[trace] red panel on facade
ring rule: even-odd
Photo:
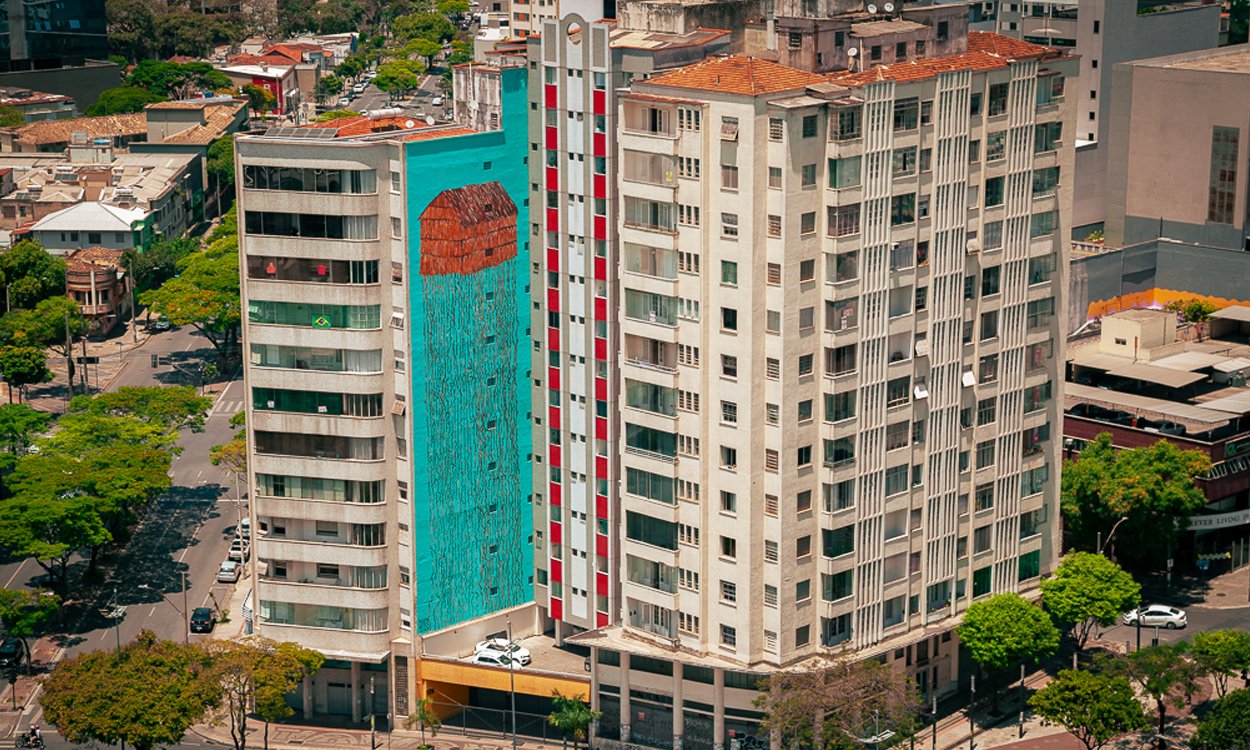
[[[610,623],[608,614],[599,611],[596,615],[596,627],[607,627]]]
[[[552,232],[557,231],[560,224],[559,210],[556,208],[548,208],[546,212],[546,230]]]
[[[558,87],[553,84],[544,85],[544,106],[549,109],[558,109]]]
[[[549,406],[548,417],[549,427],[553,429],[560,429],[561,425],[561,412],[559,407],[553,406]]]
[[[558,168],[550,167],[546,169],[546,189],[550,191],[559,191],[559,177]]]
[[[550,544],[562,544],[562,528],[559,522],[552,521],[549,525]]]
[[[560,369],[555,367],[548,367],[548,385],[549,389],[560,390]]]
[[[597,593],[604,596],[608,596],[609,592],[609,583],[607,574],[603,573],[597,573]]]
[[[560,506],[562,502],[562,486],[558,483],[549,483],[549,501],[551,505]]]
[[[563,580],[562,575],[562,561],[553,559],[550,562],[549,576],[550,580],[559,582]]]
[[[559,150],[559,135],[557,127],[547,127],[545,130],[545,145],[548,150]]]
[[[559,329],[549,329],[548,334],[548,349],[552,351],[559,352],[561,348],[560,345],[560,333]]]
[[[547,289],[547,304],[548,310],[558,312],[560,309],[560,297],[558,289]]]
[[[606,141],[606,134],[602,133],[595,133],[593,136],[593,156],[607,156]]]
[[[608,421],[604,418],[596,418],[595,423],[595,435],[597,439],[603,440],[607,440],[608,428]]]
[[[607,360],[607,343],[606,339],[596,338],[594,344],[595,357],[600,360]]]
[[[608,397],[608,381],[604,378],[595,378],[595,395],[598,400],[606,401]],[[606,341],[602,339],[596,339],[596,349],[600,341]],[[606,354],[599,357],[602,359],[606,358]]]
[[[608,467],[608,459],[604,456],[596,456],[596,476],[600,478],[606,478],[609,476]],[[606,517],[606,511],[604,511],[600,517]]]
[[[596,198],[605,198],[607,194],[606,181],[606,175],[597,174],[593,176],[593,196]]]
[[[607,281],[607,258],[596,257],[594,260],[594,277],[596,280]]]
[[[596,497],[596,514],[598,518],[608,518],[608,497],[600,495]]]
[[[558,468],[562,466],[562,458],[561,447],[552,445],[549,449],[549,464],[551,467]]]
[[[596,297],[594,301],[594,319],[598,321],[605,321],[609,320],[607,312],[607,302],[606,298]]]
[[[594,216],[594,230],[593,237],[596,239],[607,239],[607,220],[605,216]]]
[[[592,110],[594,114],[601,115],[606,115],[606,91],[600,90],[594,90],[592,96]]]
[[[596,554],[605,557],[609,556],[608,539],[606,535],[596,534]],[[599,591],[606,594],[606,576],[604,576]]]
[[[559,250],[554,248],[547,248],[547,267],[549,271],[559,272],[560,268],[559,255]]]
[[[562,603],[560,599],[551,598],[549,605],[549,613],[552,618],[556,620],[562,620]]]

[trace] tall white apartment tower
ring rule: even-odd
[[[591,647],[599,736],[657,747],[720,747],[758,734],[757,685],[760,677],[838,648],[899,663],[925,692],[950,693],[961,683],[952,629],[971,602],[997,592],[1033,592],[1059,554],[1057,478],[1065,243],[1071,203],[1071,99],[1066,89],[1077,62],[1059,52],[989,33],[972,33],[963,53],[823,76],[747,56],[716,57],[639,81],[619,96],[620,372],[621,609],[618,623],[575,638]],[[630,258],[677,271],[671,274],[630,273]],[[648,367],[635,353],[650,352],[676,367]]]

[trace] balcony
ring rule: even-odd
[[[258,534],[254,553],[267,559],[285,560],[290,563],[329,564],[344,566],[374,566],[385,565],[387,561],[387,548],[383,546],[362,546],[330,541],[306,541],[277,536],[264,536]]]
[[[626,334],[624,344],[624,357],[628,364],[659,372],[672,374],[676,372],[676,345],[670,342],[664,342],[631,334]]]
[[[388,603],[389,592],[386,588],[372,589],[352,586],[329,579],[305,578],[297,581],[289,578],[280,578],[270,575],[261,575],[260,579],[262,596],[279,598],[290,604],[314,606],[333,606],[364,610],[385,609]]]

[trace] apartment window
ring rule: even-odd
[[[736,539],[725,536],[720,536],[720,553],[722,557],[733,559],[736,559]]]
[[[907,46],[906,42],[900,42],[896,44],[895,58],[896,56],[896,62],[905,61],[907,54]]]
[[[855,417],[856,393],[853,389],[844,392],[829,394],[824,394],[825,420],[831,422],[837,422]]]
[[[848,140],[860,138],[862,134],[862,108],[857,106],[837,110],[836,129],[831,130],[832,140]]]
[[[739,168],[735,165],[731,165],[721,164],[722,184],[722,188],[728,190],[737,190],[739,186]]]
[[[1050,323],[1054,315],[1054,298],[1045,298],[1045,299],[1030,301],[1027,306],[1027,319],[1026,321],[1028,328],[1037,328]]]
[[[1049,478],[1049,470],[1047,464],[1021,473],[1021,496],[1026,497],[1037,494],[1043,491]]]
[[[737,452],[735,448],[721,446],[720,451],[721,467],[730,470],[735,470],[737,467]]]
[[[817,164],[806,164],[801,166],[801,187],[806,188],[812,188],[816,186],[817,180]]]
[[[849,281],[858,278],[858,267],[859,253],[856,249],[835,255],[834,262],[827,266],[827,275],[829,270],[833,271],[832,281],[837,282]]]
[[[738,286],[738,263],[730,261],[721,261],[721,283],[730,286]]]
[[[987,178],[985,181],[985,203],[986,207],[992,207],[1002,205],[1004,201],[1005,189],[1005,177],[1001,176]]]
[[[772,540],[765,540],[764,545],[764,558],[766,563],[775,563],[779,562],[779,547],[777,542]]]
[[[927,309],[927,305],[928,287],[916,287],[915,294],[914,306],[917,313],[921,312]],[[917,342],[919,345],[919,340]]]
[[[827,211],[827,231],[830,237],[839,237],[857,234],[859,230],[860,218],[860,203],[854,203],[849,205],[835,206],[828,206]]]
[[[885,437],[887,451],[904,448],[909,445],[909,422],[903,421],[887,425]]]
[[[912,97],[895,101],[893,115],[893,128],[896,132],[912,130],[918,128],[920,106],[918,98]]]
[[[1054,233],[1057,227],[1057,220],[1058,216],[1057,211],[1053,210],[1039,213],[1034,213],[1031,218],[1030,231],[1031,238],[1036,238],[1049,235]]]
[[[781,315],[780,311],[772,310],[766,310],[766,331],[771,334],[776,334],[780,332],[781,328]]]
[[[977,406],[977,425],[982,426],[994,423],[996,420],[996,397],[992,396],[979,400]]]
[[[827,439],[823,441],[824,453],[824,462],[826,466],[835,467],[852,462],[855,456],[854,438],[850,437]]]
[[[910,400],[910,376],[904,376],[902,377],[893,379],[887,382],[887,389],[886,393],[887,403],[887,407],[892,407],[908,403]]]
[[[1239,145],[1239,129],[1230,127],[1214,126],[1212,136],[1208,206],[1208,221],[1226,224],[1232,224],[1236,197],[1237,168]]]
[[[822,575],[822,600],[831,602],[845,599],[853,595],[853,571],[845,571],[839,573]]]
[[[679,157],[678,162],[678,172],[680,177],[684,177],[696,179],[700,177],[701,173],[701,160],[697,157]],[[598,161],[596,161],[596,170],[598,167]],[[597,160],[603,157],[596,157]]]
[[[802,235],[808,235],[816,233],[816,218],[817,214],[814,212],[805,212],[800,215],[800,230]]]
[[[736,493],[725,491],[720,492],[721,502],[721,511],[732,514],[737,512],[737,500]]]
[[[726,625],[720,625],[720,641],[722,646],[733,648],[736,648],[736,628]]]
[[[1049,105],[1061,101],[1064,95],[1064,88],[1065,80],[1063,74],[1039,75],[1037,81],[1037,103],[1038,107]],[[1096,93],[1091,90],[1091,98]]]
[[[974,139],[969,141],[968,161],[971,163],[977,163],[980,161],[981,145],[981,141],[978,139]]]
[[[685,545],[697,547],[700,545],[700,530],[698,526],[694,526],[680,523],[677,526],[677,534],[678,542]]]
[[[765,449],[765,469],[770,472],[775,473],[779,470],[779,453],[774,449]]]
[[[895,196],[891,199],[891,225],[896,226],[915,222],[916,218],[915,203],[916,205],[916,197],[915,193],[910,193],[905,195]]]
[[[1006,130],[989,132],[986,137],[986,147],[985,158],[987,162],[996,161],[1005,158],[1006,137],[1007,133]]]
[[[769,403],[765,403],[765,412],[767,424],[771,425],[775,425],[779,424],[779,416],[780,410],[778,404]]]
[[[680,204],[677,207],[677,221],[679,225],[692,226],[699,226],[701,222],[701,209],[698,205]]]
[[[988,106],[988,115],[992,117],[1006,113],[1008,104],[1009,90],[1010,83],[997,83],[989,85]]]
[[[992,222],[986,222],[983,226],[983,239],[984,249],[988,251],[1002,248],[1002,237],[1003,221],[994,221]]]
[[[980,341],[986,341],[998,337],[999,314],[997,310],[991,310],[981,314]]]
[[[737,238],[739,235],[739,223],[737,214],[727,213],[721,213],[721,236],[727,238]]]
[[[897,148],[893,151],[892,163],[892,175],[895,177],[901,177],[914,175],[917,167],[917,157],[918,151],[916,146]]]
[[[778,215],[771,215],[767,215],[767,236],[777,238],[781,237],[782,229],[782,218]]]
[[[885,474],[885,494],[887,497],[899,494],[908,490],[909,467],[906,465],[887,467]]]
[[[736,424],[738,420],[738,409],[736,403],[728,401],[721,401],[721,422],[729,424]]]
[[[873,45],[870,50],[870,56],[872,61],[877,62],[882,59],[882,45]]]
[[[683,612],[678,612],[678,631],[694,635],[698,635],[700,631],[700,617]]]
[[[978,373],[979,381],[983,383],[990,383],[996,381],[998,377],[998,354],[992,354],[981,357],[979,362]]]
[[[802,137],[806,138],[815,137],[819,129],[819,121],[817,115],[805,115],[802,120]]]
[[[977,486],[974,493],[974,510],[978,512],[991,509],[994,504],[994,483],[988,482]],[[992,441],[987,441],[991,443],[991,462],[992,460]],[[980,453],[980,446],[978,446],[978,456]]]
[[[992,585],[992,566],[985,566],[985,567],[975,570],[973,574],[973,594],[974,598],[990,593]]]
[[[1033,196],[1036,198],[1052,195],[1058,186],[1060,173],[1058,166],[1053,166],[1038,169],[1033,172]]]
[[[858,186],[861,182],[861,174],[862,156],[851,156],[837,159],[828,159],[829,179],[829,187],[836,189],[840,189]]]
[[[925,148],[920,150],[919,155],[919,168],[920,172],[927,172],[931,171],[932,148]]]
[[[776,607],[778,603],[778,592],[776,587],[765,583],[764,590],[764,602],[766,606],[772,607]]]
[[[988,525],[975,529],[973,537],[973,550],[974,554],[982,553],[990,549],[992,541],[992,526]]]
[[[721,327],[722,331],[738,331],[738,318],[736,309],[723,307],[721,310]],[[735,377],[736,375],[736,366],[735,368]]]
[[[784,120],[777,118],[769,118],[768,125],[768,135],[770,140],[779,141],[783,140],[784,128]]]
[[[824,511],[828,513],[849,509],[854,506],[854,479],[849,479],[833,484],[822,484]]]
[[[835,376],[847,374],[855,371],[857,364],[857,356],[856,345],[850,344],[826,350],[826,369],[828,373]]]
[[[689,131],[699,131],[701,128],[701,110],[683,107],[679,107],[677,111],[679,129]]]
[[[1049,122],[1035,125],[1035,153],[1042,153],[1056,150],[1061,138],[1062,130],[1062,122]]]
[[[806,331],[814,328],[815,307],[808,307],[800,308],[799,313],[799,327],[800,331]]]
[[[854,552],[854,525],[848,525],[833,529],[822,529],[822,553],[824,557],[834,558]]]
[[[778,380],[780,377],[780,360],[775,358],[766,358],[766,377],[771,380]]]
[[[814,370],[814,355],[810,354],[799,355],[798,364],[798,373],[799,377],[807,376],[812,374]]]
[[[1031,285],[1045,283],[1050,281],[1056,269],[1056,255],[1050,255],[1034,257],[1029,259],[1028,274],[1028,283]]]

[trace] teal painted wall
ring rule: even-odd
[[[410,407],[413,472],[411,489],[417,631],[427,633],[533,600],[533,560],[530,499],[529,238],[526,69],[503,70],[502,131],[410,142],[404,147],[407,194],[412,400]],[[421,213],[444,190],[490,182],[499,182],[517,206],[517,257],[470,275],[421,276]],[[495,345],[482,345],[488,335],[496,335]]]

